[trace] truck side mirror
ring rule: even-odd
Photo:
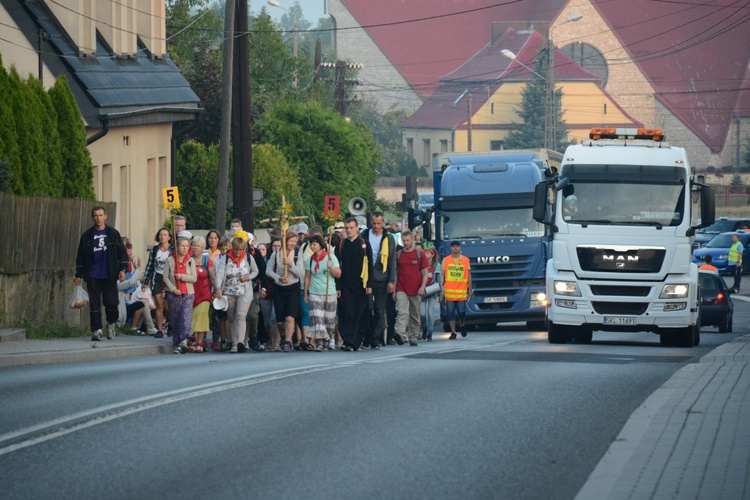
[[[698,225],[698,228],[707,227],[715,222],[715,197],[713,188],[711,186],[701,185],[701,224]]]
[[[541,223],[546,223],[547,194],[548,188],[547,182],[543,181],[535,185],[533,210],[532,215],[533,219]]]

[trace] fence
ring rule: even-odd
[[[714,186],[716,207],[746,207],[750,210],[748,206],[750,203],[750,193],[748,193],[749,187],[744,186],[718,185]]]
[[[75,269],[75,259],[80,236],[92,223],[90,212],[94,206],[102,205],[108,213],[108,225],[115,225],[116,204],[82,199],[66,199],[43,196],[17,196],[0,192],[0,297],[0,320],[7,326],[12,326],[25,319],[40,319],[48,318],[80,324],[82,320],[80,311],[69,311],[66,302],[71,292]]]

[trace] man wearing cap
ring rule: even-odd
[[[305,240],[308,235],[309,228],[307,224],[303,222],[297,223],[297,227],[296,231],[299,237],[298,236],[298,241],[300,244]]]
[[[465,323],[466,303],[473,292],[470,264],[469,259],[461,254],[461,243],[455,240],[451,242],[451,254],[444,258],[442,262],[441,285],[441,300],[444,304],[451,331],[450,339],[456,339],[456,318],[458,318],[462,338],[467,336],[467,331]]]
[[[371,306],[372,312],[368,315],[369,326],[365,340],[365,346],[369,345],[373,349],[379,349],[384,341],[385,331],[387,325],[386,312],[386,307],[388,295],[393,295],[396,291],[396,245],[394,237],[385,231],[385,218],[383,212],[376,211],[371,214],[370,227],[362,232],[362,237],[368,245],[369,258],[372,265],[372,275],[370,281],[372,291]],[[403,338],[397,331],[393,338],[400,344],[404,343]]]

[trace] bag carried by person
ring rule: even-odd
[[[136,290],[131,296],[131,300],[135,302],[139,300],[143,301],[147,305],[150,310],[155,310],[156,306],[152,296],[152,292],[149,286],[136,286]]]
[[[69,302],[69,308],[74,309],[79,309],[83,308],[87,306],[89,302],[89,297],[86,291],[81,285],[76,285],[73,293],[71,298]]]

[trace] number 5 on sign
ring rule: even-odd
[[[163,205],[165,209],[177,208],[181,207],[178,188],[177,186],[173,186],[162,189],[163,195]]]

